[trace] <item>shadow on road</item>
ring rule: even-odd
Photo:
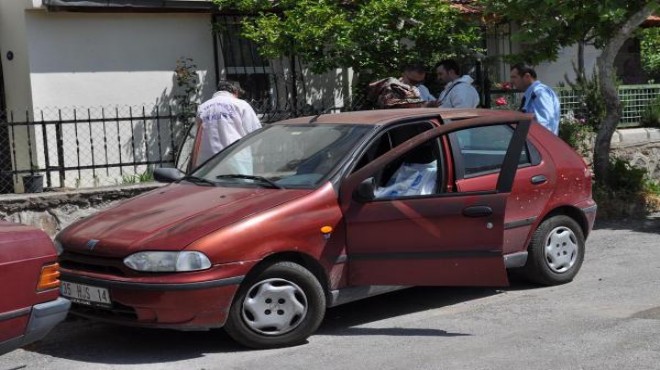
[[[541,288],[527,282],[518,275],[510,275],[510,286],[506,288],[477,288],[415,287],[362,300],[329,309],[323,323],[317,333],[327,335],[345,336],[350,335],[436,336],[443,337],[468,336],[472,334],[466,333],[452,333],[441,330],[409,328],[360,328],[356,326],[413,313],[450,306],[460,303],[496,295],[508,291],[535,289]]]
[[[221,330],[214,330],[203,332],[185,332],[170,330],[123,327],[89,321],[81,318],[71,317],[57,327],[43,340],[23,349],[58,358],[90,363],[118,365],[133,364],[131,365],[164,363],[204,357],[206,353],[240,352],[247,349],[237,344]],[[358,326],[395,317],[449,306],[459,303],[483,298],[499,294],[507,290],[527,289],[533,287],[514,279],[511,287],[504,290],[491,288],[463,288],[415,287],[370,298],[329,309],[318,334],[338,336],[429,336],[446,337],[469,336],[471,333],[456,333],[435,329],[393,327],[389,328],[366,328]]]
[[[653,233],[660,234],[660,219],[654,218],[652,219],[629,219],[607,220],[597,220],[594,226],[594,230],[604,229],[613,230],[630,230],[638,232]]]
[[[178,361],[202,357],[207,353],[230,352],[242,351],[244,348],[235,343],[221,330],[189,332],[159,329],[132,328],[94,322],[84,319],[70,316],[67,320],[59,325],[43,340],[23,348],[27,350],[59,358],[83,362],[109,364],[153,364]]]

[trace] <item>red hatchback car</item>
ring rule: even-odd
[[[0,287],[0,344],[0,355],[40,339],[49,333],[52,328],[66,317],[70,304],[68,300],[59,297],[59,266],[57,262],[57,252],[49,236],[43,231],[33,227],[0,221],[0,278],[3,283]]]
[[[586,240],[595,219],[596,206],[591,196],[591,174],[580,156],[561,140],[523,114],[517,112],[480,110],[407,109],[357,112],[299,118],[271,124],[237,142],[186,174],[174,168],[156,170],[156,179],[172,183],[74,223],[56,237],[65,251],[61,256],[63,294],[73,300],[72,312],[87,317],[125,325],[185,329],[223,327],[236,341],[256,349],[299,344],[315,331],[323,319],[326,308],[402,286],[507,286],[507,268],[521,268],[532,281],[547,285],[571,282],[582,264]],[[192,141],[183,148],[196,147]]]

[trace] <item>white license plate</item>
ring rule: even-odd
[[[110,306],[111,304],[110,295],[108,289],[104,288],[81,284],[63,281],[61,281],[60,291],[62,295],[74,302],[88,305],[99,306]]]

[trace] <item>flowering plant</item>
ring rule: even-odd
[[[561,116],[559,127],[559,137],[561,138],[579,153],[584,156],[588,156],[590,150],[592,137],[594,132],[592,127],[586,118],[575,116],[572,110]]]

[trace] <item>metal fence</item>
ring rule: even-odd
[[[182,117],[171,107],[149,107],[144,106],[89,109],[46,109],[35,112],[27,111],[20,113],[8,112],[0,116],[0,193],[27,192],[39,192],[44,189],[90,187],[138,182],[148,177],[151,167],[173,162],[175,151],[189,117]]]
[[[173,165],[180,142],[194,116],[179,114],[174,107],[167,106],[134,107],[50,109],[34,111],[0,113],[0,194],[47,191],[52,189],[96,187],[151,181],[152,168]],[[359,108],[358,102],[351,102],[339,108],[334,101],[318,101],[311,104],[302,102],[298,104],[275,102],[269,99],[250,101],[264,124],[292,117],[342,111]]]
[[[623,105],[622,116],[618,127],[631,127],[638,126],[644,112],[654,99],[660,96],[660,85],[623,85],[618,87],[619,96]],[[582,101],[582,97],[569,88],[555,88],[560,99],[562,116],[571,111],[576,112],[581,109]],[[500,97],[504,97],[507,103],[504,107],[510,109],[518,109],[522,96],[522,92],[512,91],[495,90],[491,92],[491,101],[494,102]]]
[[[20,112],[0,112],[0,193],[37,192],[50,189],[93,187],[150,181],[152,168],[172,165],[182,138],[193,117],[179,114],[174,107],[165,106],[139,107],[48,109]],[[272,122],[298,116],[363,109],[365,102],[358,100],[346,100],[340,104],[333,98],[328,100],[300,101],[264,99],[250,101],[264,123]],[[620,92],[625,107],[621,126],[637,125],[643,111],[654,98],[660,95],[660,85],[644,85],[640,86],[620,86]],[[561,90],[562,114],[579,107],[580,99],[569,90]],[[517,109],[521,94],[510,91],[490,93],[493,101],[503,95],[507,97],[507,108]]]

